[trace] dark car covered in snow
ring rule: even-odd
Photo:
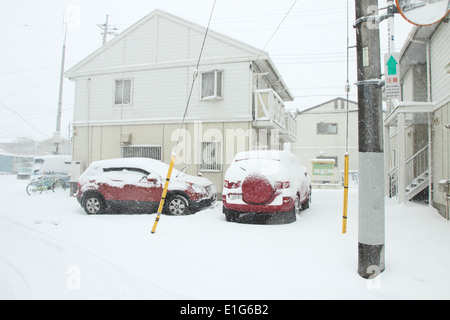
[[[87,214],[100,214],[109,211],[124,213],[142,212],[147,213],[156,213],[160,202],[169,166],[161,161],[145,158],[122,158],[93,162],[80,177],[78,185],[77,199]],[[205,178],[188,175],[173,168],[163,210],[164,214],[181,215],[193,213],[204,207],[210,206],[215,202],[217,197],[216,190],[212,182]]]
[[[296,220],[296,215],[302,210],[308,208],[311,200],[311,180],[307,173],[306,168],[301,165],[297,157],[289,151],[257,151],[243,152],[236,155],[224,178],[223,201],[223,211],[227,221],[258,223],[288,223]]]

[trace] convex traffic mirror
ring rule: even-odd
[[[445,18],[445,16],[449,13],[450,7],[450,0],[396,0],[396,5],[401,15],[408,21],[413,24],[423,26],[435,24]]]

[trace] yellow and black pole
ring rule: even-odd
[[[156,217],[151,233],[154,234],[161,215],[165,200],[171,176],[174,165],[175,159],[175,154],[173,154],[171,158],[171,162],[170,163],[169,168],[164,187]]]
[[[346,233],[347,229],[347,217],[348,197],[348,186],[349,166],[349,155],[347,152],[345,155],[345,160],[344,179],[344,199],[343,214],[342,233]]]

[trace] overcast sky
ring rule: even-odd
[[[206,27],[214,0],[129,0],[125,1],[107,0],[15,0],[2,2],[0,6],[0,40],[2,44],[0,64],[0,141],[13,140],[17,137],[30,137],[36,140],[42,140],[52,136],[55,130],[59,88],[59,78],[63,37],[63,17],[68,8],[76,8],[79,13],[78,27],[69,31],[67,40],[66,71],[102,45],[101,29],[96,25],[105,23],[106,15],[109,14],[109,24],[115,26],[121,32],[155,9],[159,9]],[[288,104],[289,108],[304,108],[316,105],[339,96],[345,97],[346,68],[347,0],[298,0],[287,18],[265,49],[269,54],[295,97],[295,102]],[[210,29],[258,48],[263,49],[295,0],[217,0]],[[65,78],[62,112],[62,134],[67,138],[73,114],[74,84]],[[396,52],[400,50],[412,26],[397,15],[395,19],[396,33]],[[354,0],[349,0],[350,24],[350,45],[355,45],[355,31],[351,26],[355,19]],[[382,22],[380,33],[382,54],[388,51],[387,22]],[[356,82],[356,60],[355,49],[350,49],[350,84]],[[349,98],[356,101],[356,89],[353,85]],[[379,0],[379,7],[386,7],[386,0]]]

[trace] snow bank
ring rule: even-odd
[[[374,280],[365,280],[357,274],[358,212],[358,190],[354,187],[349,188],[348,233],[341,234],[343,192],[338,190],[314,190],[310,208],[299,215],[296,222],[286,225],[246,225],[226,222],[220,205],[185,217],[161,216],[155,235],[150,233],[156,215],[86,215],[75,199],[67,194],[45,193],[30,198],[25,191],[26,181],[17,180],[15,176],[0,176],[0,299],[222,299],[229,300],[252,299],[450,299],[450,250],[450,222],[441,217],[434,208],[418,204],[398,205],[394,199],[386,199],[386,270]]]

